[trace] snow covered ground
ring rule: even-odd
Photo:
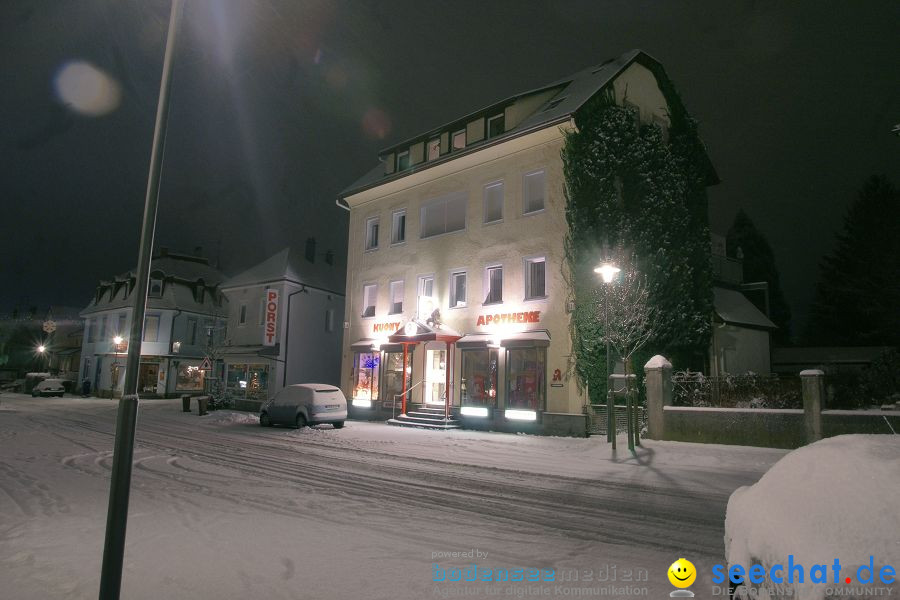
[[[584,440],[468,431],[436,432],[349,421],[343,430],[260,428],[254,415],[221,410],[204,417],[182,413],[178,400],[148,400],[141,402],[122,590],[123,599],[208,598],[412,599],[451,597],[635,597],[665,597],[671,590],[665,571],[681,555],[698,566],[697,597],[709,597],[711,565],[724,562],[723,527],[727,498],[738,487],[756,482],[786,451],[754,448],[646,441],[635,457],[622,447],[614,454],[602,438]],[[38,399],[4,393],[0,407],[0,597],[13,599],[96,598],[106,515],[116,402],[91,398]],[[474,564],[481,568],[555,569],[554,583],[434,583],[433,564],[444,570]],[[473,558],[438,553],[480,552]]]

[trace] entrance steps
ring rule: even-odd
[[[387,421],[391,425],[423,428],[441,430],[457,429],[461,427],[459,420],[452,418],[446,419],[443,407],[418,406],[416,407],[411,407],[406,414],[401,414]]]

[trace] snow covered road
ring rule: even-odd
[[[602,438],[584,440],[464,431],[436,432],[390,427],[380,423],[348,422],[344,430],[260,428],[254,415],[221,410],[204,417],[182,413],[179,400],[147,400],[140,408],[123,582],[123,598],[343,598],[390,599],[477,596],[570,596],[573,588],[617,585],[606,596],[668,595],[667,566],[682,555],[699,567],[698,588],[723,555],[723,518],[728,496],[736,487],[754,483],[785,451],[647,441],[634,457],[625,449],[614,454]],[[96,598],[104,533],[116,404],[108,400],[74,398],[38,399],[4,393],[0,409],[0,596],[14,598]],[[556,569],[556,584],[545,588],[524,582],[501,585],[433,582],[433,564],[445,568],[475,564],[481,567]],[[625,571],[646,568],[647,582],[625,582]],[[439,558],[437,553],[475,550],[488,556]],[[563,572],[582,581],[560,583]],[[607,582],[598,583],[605,568]]]

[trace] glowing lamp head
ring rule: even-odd
[[[406,336],[411,337],[417,334],[418,328],[414,321],[408,321],[404,327],[404,332]]]
[[[122,344],[123,341],[123,337],[118,335],[113,338],[113,340],[114,344],[118,345]]]
[[[46,351],[46,347],[44,345],[40,345],[36,348],[39,353],[43,353]]]
[[[617,267],[610,263],[604,263],[604,264],[594,269],[594,273],[599,273],[605,283],[611,283],[615,277],[621,270],[621,269]]]

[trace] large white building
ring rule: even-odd
[[[574,113],[596,94],[611,94],[617,103],[635,107],[642,121],[669,128],[669,101],[660,89],[663,68],[642,51],[633,51],[532,91],[518,94],[393,146],[380,153],[381,164],[342,192],[337,202],[350,211],[346,309],[341,384],[357,415],[406,413],[397,420],[445,428],[460,419],[463,425],[577,435],[584,434],[586,394],[574,377],[570,324],[571,297],[564,248],[567,229],[562,158],[564,132],[574,127]]]

